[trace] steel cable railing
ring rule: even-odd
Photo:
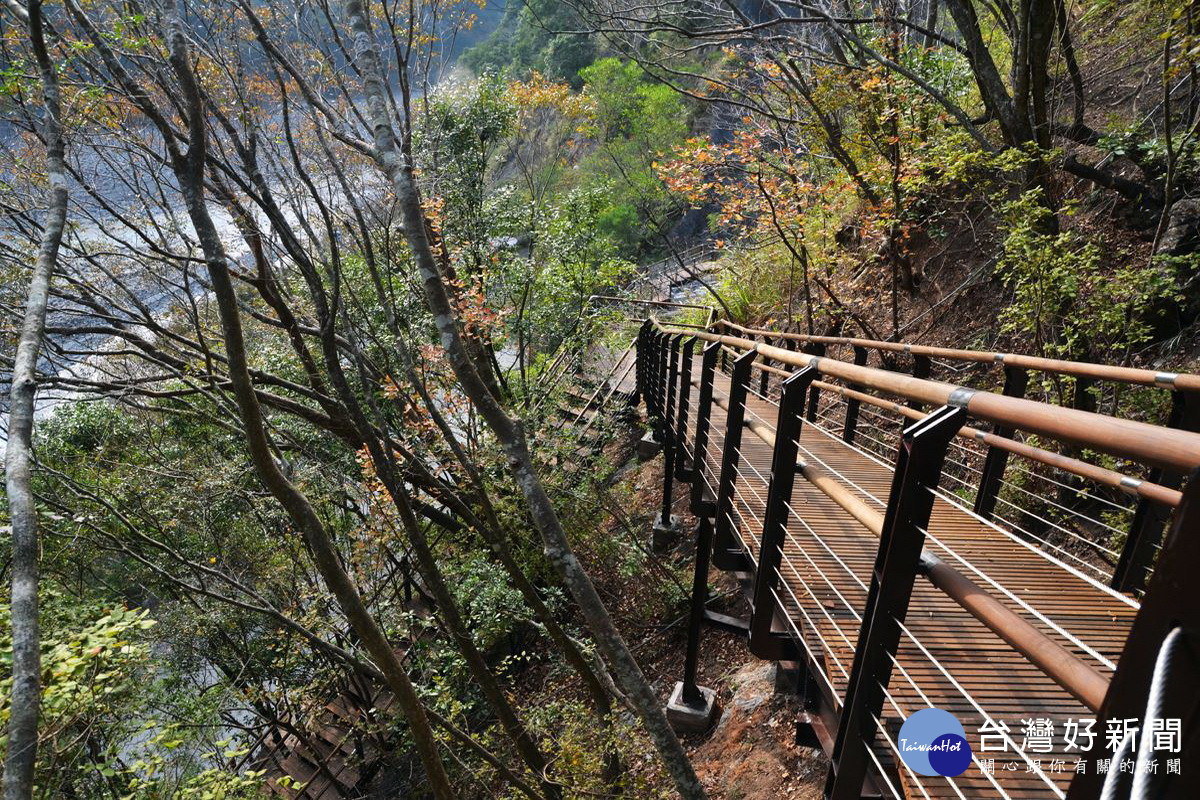
[[[1110,669],[1115,668],[1111,661],[1101,656],[1084,643],[1056,624],[1019,598],[1019,597],[996,582],[992,581],[995,588],[1000,589],[1011,600],[1052,628],[1077,646],[1093,655],[1105,666]],[[856,482],[818,455],[812,449],[800,447],[803,453],[843,482],[856,490],[865,498],[881,508],[886,508],[888,502],[866,490]],[[982,577],[986,576],[963,559],[962,563],[970,568]],[[825,436],[830,436],[829,431],[814,426],[814,430]],[[928,531],[922,529],[922,533],[932,538]],[[942,545],[948,552],[952,552],[949,548]]]
[[[1017,481],[1002,479],[995,484],[997,509],[994,513],[1032,540],[1098,576],[1112,570],[1117,544],[1124,534],[1113,522],[1125,523],[1135,521],[1134,511],[1120,506],[1103,496],[1107,489],[1152,500],[1170,508],[1178,502],[1178,491],[1003,437],[966,427],[957,435],[969,445],[980,443],[1004,450],[1050,470],[1057,470],[1079,481],[1092,482],[1095,490],[1077,484],[1073,488],[1040,473],[1036,475],[1014,463],[1009,470],[1023,480],[1044,480],[1067,493],[1073,503],[1103,507],[1109,521],[1055,501],[1053,492],[1036,494]],[[974,451],[956,441],[951,445],[960,458],[948,456],[942,478],[955,484],[956,493],[965,501],[977,500],[978,487],[971,484],[984,471],[970,462],[987,464],[987,454]],[[857,436],[878,455],[886,456],[895,449],[896,435],[891,428],[895,423],[865,406],[854,411],[864,417],[857,427]],[[813,384],[827,395],[849,396],[854,402],[864,401],[885,410],[902,413],[900,421],[921,418],[923,412],[847,388],[819,381]],[[838,406],[824,404],[816,419],[826,427],[835,429]],[[1073,541],[1083,549],[1074,553],[1046,535],[1045,530],[1066,542]],[[786,370],[755,364],[760,373],[786,377]],[[1148,564],[1134,564],[1128,571],[1149,573]],[[1045,531],[1040,534],[1028,525],[1032,523]],[[1022,512],[1030,513],[1023,524]],[[1147,560],[1152,562],[1156,546]]]
[[[966,609],[975,615],[977,609],[987,617],[979,619],[994,630],[1006,627],[1020,632],[1014,637],[1021,642],[1022,652],[1045,670],[1054,679],[1093,708],[1098,707],[1106,680],[1078,661],[1061,647],[1003,607],[987,606],[986,611],[974,606]],[[842,484],[847,484],[877,504],[886,507],[887,503],[871,494],[824,461],[815,457],[818,467],[811,463],[797,464],[798,471],[850,515],[876,535],[881,535],[885,521],[883,515],[867,506],[864,501],[842,489]],[[770,446],[775,444],[775,436],[765,423],[751,419],[745,421],[746,427]],[[719,407],[723,399],[714,394],[714,401]],[[961,588],[963,581],[959,581],[950,585]],[[939,570],[938,575],[944,575],[945,570]],[[804,450],[808,455],[812,456],[811,450]]]
[[[1095,499],[1109,509],[1104,517],[1092,516],[1068,505],[1070,494],[1041,499],[1028,481],[1036,478],[1086,498],[1079,479],[1091,480],[1103,488],[1172,508],[1180,502],[1177,488],[1133,477],[997,433],[987,433],[961,424],[968,414],[996,425],[1028,430],[1040,443],[1056,438],[1155,466],[1181,469],[1200,460],[1200,439],[1184,432],[1164,436],[1161,428],[1067,409],[1048,414],[1042,404],[894,374],[703,331],[666,330],[650,337],[651,348],[662,347],[670,336],[710,342],[701,361],[704,367],[685,384],[659,379],[659,393],[686,395],[696,409],[695,416],[673,424],[670,435],[685,441],[708,427],[706,446],[692,450],[693,470],[702,504],[718,497],[718,522],[727,528],[731,546],[745,554],[745,567],[771,575],[766,604],[755,604],[754,618],[784,608],[789,632],[815,662],[818,655],[848,683],[843,703],[861,704],[861,680],[847,672],[837,654],[841,647],[857,652],[874,639],[868,623],[833,577],[812,554],[824,551],[866,592],[866,584],[785,499],[785,524],[771,523],[778,463],[768,476],[739,443],[743,428],[778,453],[780,445],[763,403],[790,399],[796,418],[805,417],[817,440],[792,441],[797,455],[795,473],[873,536],[888,538],[885,530],[899,491],[901,502],[916,502],[924,489],[926,513],[942,501],[961,508],[965,497],[947,493],[937,485],[944,477],[968,498],[982,490],[970,484],[976,477],[986,481],[995,451],[1028,459],[1038,469],[1055,469],[1075,486],[1018,466],[1012,469],[1020,482],[998,480],[996,502],[1016,513],[1030,515],[1013,500],[1049,500],[1032,516],[1046,529],[1110,557],[1116,550],[1060,523],[1082,524],[1092,534],[1115,537],[1122,533],[1116,523],[1132,511],[1098,493]],[[1011,570],[996,578],[957,551],[958,540],[935,533],[918,515],[917,524],[903,523],[950,562],[922,551],[907,579],[910,587],[918,575],[1033,663],[1037,669],[1093,710],[1100,708],[1109,680],[1051,637],[1058,637],[1109,671],[1115,662],[1088,641],[1087,629],[1072,633],[1072,623],[1061,624],[1009,587]],[[830,456],[826,439],[889,469],[885,459],[896,450],[888,439],[907,447],[924,435],[937,455],[937,468],[907,489],[895,481],[886,501]],[[1105,597],[1116,598],[1133,610],[1138,604],[982,515],[968,511],[966,519],[1037,555],[1050,568],[1061,569]],[[911,642],[983,718],[989,714],[962,683],[954,679],[904,623],[902,613],[891,618],[903,642]],[[842,438],[835,433],[839,415],[851,416],[851,401],[867,406],[864,441],[873,445],[871,454],[854,445],[843,422]],[[920,683],[898,657],[895,642],[875,655],[920,697],[925,697]],[[821,381],[804,378],[812,389],[805,412],[784,389],[800,373],[819,373]],[[737,404],[722,390],[712,389],[706,410],[703,398],[715,372],[743,389]],[[882,681],[877,683],[879,701],[904,717],[903,704]],[[871,734],[893,748],[879,710],[867,713],[877,728]],[[1043,537],[1044,543],[1094,573],[1100,569]],[[832,796],[859,771],[841,765]],[[876,397],[867,390],[898,395],[917,405],[916,409]],[[1053,795],[1064,796],[1058,781],[1032,769]],[[757,364],[759,380],[750,381],[750,365],[756,357],[794,370]],[[862,629],[852,643],[842,613]],[[870,746],[860,757],[887,771]],[[837,744],[833,756],[849,759],[856,751]],[[663,398],[656,403],[670,417],[673,399]],[[824,684],[837,701],[838,690],[823,672]],[[935,413],[920,407],[941,402],[950,404]],[[1002,797],[1008,795],[990,774],[987,780]],[[836,647],[821,630],[829,631],[840,642]],[[723,424],[711,411],[712,407],[724,412]],[[925,792],[921,782],[911,775],[912,785]],[[751,646],[754,650],[755,622],[751,621]],[[805,528],[803,542],[793,527]],[[884,417],[882,410],[897,415],[899,420]],[[868,698],[866,709],[881,708]],[[883,576],[885,587],[898,578]],[[901,424],[915,422],[897,436]],[[869,732],[860,728],[849,740]],[[1020,614],[1028,614],[1037,624],[1025,621]],[[737,441],[725,436],[737,429]]]

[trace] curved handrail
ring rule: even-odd
[[[965,425],[957,433],[958,437],[976,441],[1093,481],[1098,484],[1135,496],[1144,497],[1172,508],[1180,504],[1182,492],[1150,481],[1136,478],[1077,459]],[[818,380],[811,384],[817,389],[830,391],[842,397],[894,412],[912,420],[923,419],[927,414],[914,408],[885,400],[876,396],[847,387]],[[752,368],[784,377],[791,375],[785,370],[755,363]]]
[[[919,403],[963,407],[975,418],[1066,442],[1173,471],[1188,472],[1200,465],[1200,434],[1048,404],[906,375],[877,368],[856,365],[832,358],[805,354],[732,336],[665,326],[655,323],[665,333],[692,335],[704,340],[719,342],[744,351],[753,350],[774,362],[800,367],[812,366],[818,373],[864,387],[900,396]]]
[[[1094,712],[1100,709],[1110,682],[1108,678],[1028,622],[1018,614],[993,597],[988,591],[926,550],[922,550],[919,570],[933,585],[1031,662],[1061,687]],[[833,475],[817,465],[798,459],[796,464],[797,472],[873,534],[881,537],[885,524],[885,515],[865,503]],[[743,425],[773,450],[776,444],[775,431],[768,425],[756,419],[746,419]],[[730,411],[729,398],[714,393],[713,402],[725,411]]]
[[[996,364],[1091,379],[1187,391],[1200,391],[1200,375],[1187,373],[1175,373],[1015,354],[968,350],[865,339],[850,337],[824,336],[781,332],[745,327],[726,320],[717,320],[715,324],[747,335],[764,336],[812,344],[857,346],[881,351],[946,359],[951,361]]]

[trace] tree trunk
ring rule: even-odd
[[[5,468],[12,534],[11,626],[12,634],[12,684],[4,790],[6,800],[24,800],[33,796],[38,740],[38,720],[40,704],[40,640],[38,620],[38,565],[39,537],[36,507],[31,482],[31,452],[37,363],[44,331],[49,289],[65,227],[68,197],[58,81],[45,44],[39,0],[30,0],[27,20],[31,43],[41,76],[44,108],[43,132],[46,145],[49,207],[31,279],[11,379],[8,436]]]
[[[521,424],[507,415],[476,370],[461,334],[426,232],[420,200],[412,174],[412,164],[398,143],[388,110],[383,69],[369,28],[365,5],[359,0],[347,0],[345,7],[354,41],[354,56],[360,71],[369,122],[372,128],[377,161],[393,185],[403,217],[403,225],[441,341],[459,383],[503,448],[510,470],[525,497],[533,521],[542,536],[545,552],[580,608],[597,643],[612,669],[614,678],[628,696],[656,746],[682,798],[705,798],[705,793],[677,737],[671,729],[657,697],[629,651],[585,571],[576,559],[552,504],[534,468]]]
[[[179,154],[171,141],[167,141],[190,219],[201,244],[218,309],[226,346],[229,373],[252,460],[261,480],[303,534],[320,573],[375,664],[380,668],[406,717],[414,743],[423,764],[432,794],[439,800],[450,800],[454,795],[424,708],[404,667],[345,570],[328,531],[305,495],[288,480],[274,459],[250,375],[240,316],[223,244],[209,214],[204,195],[204,171],[206,142],[203,100],[192,69],[181,22],[173,0],[167,0],[167,38],[171,64],[180,83],[187,109],[188,148],[185,154]]]

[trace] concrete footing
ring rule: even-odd
[[[692,734],[706,732],[712,725],[715,719],[717,709],[715,691],[703,686],[697,687],[702,696],[702,702],[693,704],[686,703],[683,698],[683,682],[677,682],[666,708],[666,716],[673,729],[679,734]]]
[[[682,528],[679,518],[671,514],[668,524],[664,525],[659,517],[652,527],[652,535],[651,548],[654,553],[663,553],[669,551],[680,539],[682,532]]]
[[[653,433],[648,432],[637,442],[637,454],[639,461],[646,461],[657,455],[662,450],[662,443],[655,439]]]

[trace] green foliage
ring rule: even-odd
[[[202,405],[165,400],[157,413],[98,402],[63,405],[38,430],[38,451],[44,471],[37,475],[39,494],[50,504],[72,507],[71,515],[44,513],[44,628],[47,675],[43,757],[46,767],[38,783],[54,796],[72,786],[76,796],[244,798],[257,797],[262,776],[229,767],[241,759],[213,749],[225,712],[244,707],[248,695],[269,708],[280,691],[294,705],[314,686],[319,697],[329,698],[325,662],[254,615],[194,593],[191,604],[176,602],[181,586],[165,576],[185,572],[192,580],[204,570],[238,579],[318,631],[335,629],[323,590],[306,579],[303,560],[277,506],[255,502],[257,487],[238,436],[199,411]],[[329,481],[322,479],[321,440],[295,421],[283,418],[280,429],[294,428],[294,441],[313,445],[293,470],[315,500],[328,499]],[[121,601],[162,599],[152,623],[143,612],[124,611],[105,586],[121,587]],[[71,575],[67,593],[55,577]],[[65,759],[75,766],[61,771],[51,768]]]
[[[914,151],[915,163],[904,180],[905,190],[915,195],[930,188],[942,188],[956,184],[973,186],[977,189],[992,190],[1001,186],[1006,178],[1010,178],[1030,166],[1037,153],[1032,149],[1006,148],[993,152],[985,151],[964,131],[951,129],[923,139]]]
[[[529,613],[519,591],[512,586],[507,575],[502,568],[484,558],[482,554],[473,553],[463,557],[453,565],[453,591],[460,605],[465,611],[478,646],[484,653],[495,648],[511,635],[519,624],[527,620]]]
[[[530,2],[509,2],[502,21],[487,39],[464,53],[462,62],[476,72],[506,69],[523,78],[535,70],[556,80],[566,80],[576,89],[580,86],[579,72],[594,60],[597,52],[595,40],[589,35],[550,32],[576,30],[584,27],[582,20],[569,4],[545,0],[530,0]]]
[[[1130,126],[1113,131],[1102,137],[1097,144],[1098,148],[1118,157],[1126,157],[1139,165],[1150,174],[1165,177],[1168,160],[1168,138],[1164,135],[1148,135],[1142,126]],[[1174,180],[1177,185],[1193,185],[1200,179],[1200,154],[1194,145],[1194,131],[1185,130],[1173,133],[1170,142],[1176,160],[1174,164]]]
[[[73,605],[59,596],[45,597],[42,632],[43,687],[42,692],[43,735],[48,745],[41,753],[47,770],[58,759],[70,757],[72,739],[103,723],[115,725],[123,711],[123,704],[136,686],[137,671],[146,661],[149,650],[140,633],[156,624],[145,611],[118,609],[106,611],[95,606]],[[6,730],[10,711],[12,648],[9,605],[0,605],[0,664],[4,667],[0,681],[0,725]]]
[[[754,249],[732,248],[726,251],[723,257],[725,266],[718,289],[728,307],[731,320],[741,325],[766,321],[783,327],[802,312],[794,306],[793,299],[800,290],[802,278],[799,266],[786,246],[778,243],[772,246]],[[811,255],[816,248],[809,248]]]
[[[619,284],[630,275],[632,264],[620,257],[616,242],[602,230],[601,221],[611,208],[611,192],[605,187],[571,190],[547,206],[536,206],[530,214],[526,200],[510,190],[494,193],[495,218],[507,218],[514,228],[530,216],[535,220],[527,253],[509,250],[496,253],[490,273],[489,294],[497,304],[508,309],[502,324],[510,344],[550,354],[567,340],[585,334],[582,314],[589,297]]]
[[[595,141],[595,148],[581,160],[579,170],[585,177],[584,186],[608,186],[612,194],[611,206],[599,219],[601,230],[622,245],[622,253],[631,259],[653,248],[655,226],[662,226],[679,211],[655,170],[655,161],[687,138],[690,132],[690,109],[682,96],[666,85],[654,82],[637,64],[604,57],[580,72],[585,93],[594,103],[594,115],[587,132]]]
[[[583,703],[565,698],[550,698],[538,708],[530,710],[528,722],[532,730],[554,749],[555,755],[552,776],[573,788],[568,796],[577,798],[611,795],[613,790],[603,779],[605,753],[616,751],[627,764],[642,758],[646,744],[638,729],[624,720],[614,719],[609,726],[598,725],[595,717]],[[641,798],[656,797],[653,773],[648,774],[642,769],[626,769],[621,778],[623,796]]]
[[[144,729],[145,738],[136,749],[138,754],[123,771],[128,778],[128,791],[121,800],[165,800],[169,798],[183,800],[255,800],[271,796],[265,785],[265,770],[246,770],[240,773],[219,767],[205,767],[183,775],[176,773],[177,763],[171,756],[172,752],[188,746],[189,734],[178,724],[158,725],[150,722]],[[248,749],[231,746],[233,741],[227,739],[216,742],[218,749],[200,754],[199,762],[207,762],[244,758],[248,753]]]
[[[474,81],[437,92],[430,104],[430,112],[415,138],[423,163],[436,172],[437,183],[429,189],[441,202],[438,214],[442,234],[458,254],[469,274],[475,274],[483,268],[494,226],[485,199],[488,189],[489,169],[499,148],[513,131],[515,120],[515,107],[506,92],[506,82],[494,74],[488,74]]]
[[[144,609],[106,608],[94,602],[84,602],[50,591],[42,596],[42,705],[36,782],[40,796],[105,796],[152,799],[172,797],[217,800],[260,797],[261,773],[233,774],[223,765],[237,753],[206,753],[197,758],[184,747],[193,737],[177,725],[160,726],[154,722],[139,723],[148,687],[154,684],[154,670],[148,633],[157,624]],[[11,684],[11,638],[9,606],[0,606],[0,730],[7,730]],[[171,754],[179,747],[183,761]]]
[[[1113,264],[1105,264],[1100,247],[1069,231],[1053,231],[1053,212],[1045,207],[1039,190],[1030,190],[1001,208],[1006,230],[1003,253],[997,269],[1013,289],[1013,301],[1000,312],[1001,332],[1030,339],[1040,355],[1083,360],[1119,360],[1128,349],[1146,341],[1151,333],[1146,311],[1157,301],[1175,296],[1175,274],[1171,264],[1155,259],[1148,264],[1118,257]]]

